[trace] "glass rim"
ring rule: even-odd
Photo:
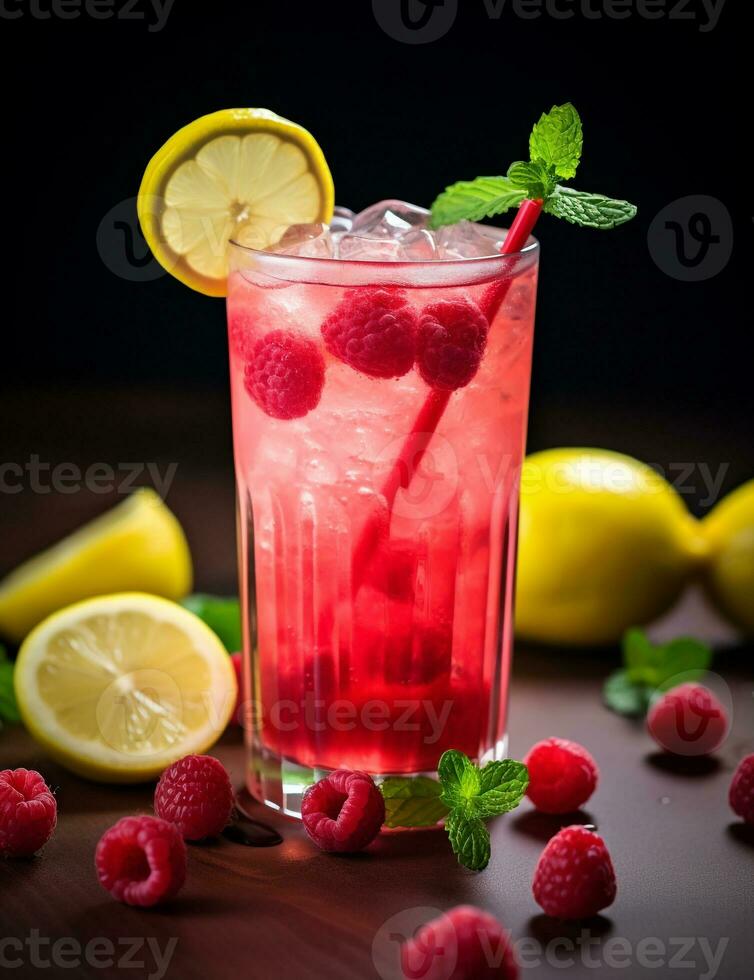
[[[267,276],[280,280],[338,285],[395,284],[420,286],[438,285],[438,279],[446,286],[461,285],[497,279],[502,273],[515,274],[520,271],[519,265],[528,268],[539,252],[540,243],[534,236],[530,236],[526,244],[520,251],[494,254],[488,256],[417,261],[388,261],[293,255],[257,249],[240,243],[231,238],[228,243],[232,250],[251,261]]]

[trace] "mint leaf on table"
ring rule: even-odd
[[[431,210],[430,227],[437,228],[464,220],[477,221],[500,214],[528,199],[541,202],[543,211],[574,224],[603,230],[614,228],[636,216],[636,207],[625,201],[563,187],[557,180],[568,180],[575,176],[581,158],[583,135],[579,114],[572,104],[566,103],[543,114],[532,130],[529,141],[530,161],[515,161],[508,169],[506,176],[483,177],[450,185],[434,202]]]
[[[470,870],[478,871],[484,869],[488,865],[491,855],[491,845],[489,833],[484,823],[480,818],[464,813],[460,808],[450,812],[446,822],[446,828],[453,851],[462,865]]]
[[[242,637],[239,599],[232,597],[223,597],[204,594],[193,594],[183,599],[180,604],[196,615],[215,632],[230,654],[239,651],[242,645]]]
[[[530,156],[532,160],[539,160],[553,168],[558,177],[565,179],[574,177],[581,158],[583,139],[582,125],[579,114],[570,102],[560,106],[553,106],[549,113],[543,113],[531,132],[529,143]]]
[[[454,224],[462,220],[478,221],[485,217],[492,217],[519,205],[526,198],[526,191],[515,185],[506,177],[479,177],[471,181],[460,181],[448,187],[433,203],[429,225],[433,228]]]
[[[637,207],[624,200],[613,199],[602,195],[578,191],[558,185],[544,203],[543,211],[577,225],[599,229],[612,229],[632,219],[637,213]]]
[[[13,678],[14,670],[14,665],[8,658],[4,647],[0,644],[0,729],[3,723],[15,724],[21,721],[15,697]]]
[[[386,817],[385,823],[389,828],[404,827],[432,827],[448,815],[448,808],[440,797],[442,790],[441,784],[435,780],[428,777],[388,777],[381,783],[380,788],[385,801]]]
[[[528,769],[523,763],[513,760],[502,760],[488,763],[481,771],[481,786],[479,795],[473,800],[473,807],[478,816],[485,818],[507,812],[517,807],[523,798],[529,783]]]
[[[711,647],[701,641],[688,637],[680,637],[659,645],[653,644],[641,629],[633,628],[626,631],[622,643],[624,668],[611,674],[603,687],[603,696],[608,707],[620,714],[638,716],[645,714],[655,692],[671,688],[681,676],[684,681],[698,679],[710,666],[712,659]]]
[[[450,811],[445,822],[451,845],[461,864],[471,870],[481,870],[488,865],[490,857],[490,837],[483,821],[492,817],[514,809],[521,801],[528,785],[528,772],[524,764],[511,760],[492,761],[480,769],[463,753],[456,750],[447,750],[438,763],[438,773],[442,789],[441,798]]]
[[[648,709],[651,698],[652,689],[631,680],[627,671],[619,670],[612,673],[605,683],[603,690],[603,697],[607,706],[617,713],[631,717],[644,715]]]

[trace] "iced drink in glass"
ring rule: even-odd
[[[519,483],[525,443],[538,261],[536,241],[515,255],[499,255],[504,230],[464,223],[438,231],[428,231],[426,211],[399,202],[383,202],[354,217],[339,209],[331,227],[309,226],[289,229],[274,252],[232,244],[227,302],[246,670],[245,710],[249,789],[259,799],[295,815],[305,787],[330,768],[347,767],[375,774],[434,774],[441,752],[453,747],[480,761],[505,757]],[[440,406],[424,434],[414,431],[433,397]]]

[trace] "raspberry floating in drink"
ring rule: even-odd
[[[327,350],[356,370],[375,378],[400,378],[413,367],[415,351],[416,315],[402,290],[383,288],[363,288],[350,291],[322,324],[322,335]]]
[[[489,324],[481,309],[469,299],[441,300],[424,308],[419,318],[417,348],[417,367],[422,377],[430,387],[451,391],[466,386],[477,373],[486,346]]]
[[[325,363],[319,347],[310,339],[280,330],[274,330],[259,339],[251,346],[244,369],[244,383],[246,391],[266,414],[277,419],[286,420],[303,417],[315,408],[319,402],[325,378]]]

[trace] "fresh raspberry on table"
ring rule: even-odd
[[[176,825],[153,816],[123,817],[101,837],[95,852],[95,866],[100,884],[118,900],[130,905],[141,906],[152,906],[172,898],[184,884],[186,875],[186,847]]]
[[[401,945],[401,967],[404,978],[427,980],[518,980],[519,970],[509,934],[491,914],[469,905],[455,907],[423,926]]]
[[[647,718],[647,729],[660,747],[673,754],[687,756],[704,755],[714,752],[725,740],[728,730],[728,718],[725,709],[713,692],[701,684],[689,682],[673,688],[661,696],[650,708]]]
[[[489,328],[488,320],[476,304],[467,299],[439,300],[425,307],[419,318],[417,338],[417,365],[419,372],[428,385],[442,390],[454,390],[468,384],[476,374],[486,347]]]
[[[613,902],[616,894],[616,879],[611,859],[603,840],[597,833],[581,825],[572,825],[560,830],[548,843],[541,854],[535,870],[532,887],[535,900],[548,915],[568,919],[592,917]]]
[[[534,805],[543,812],[553,814],[572,813],[587,801],[596,788],[599,772],[596,762],[590,753],[581,745],[573,741],[552,737],[535,744],[529,752],[524,761],[529,771],[529,782],[527,794]]]
[[[301,812],[305,830],[314,843],[323,850],[334,852],[355,852],[363,849],[377,836],[385,819],[385,808],[383,796],[371,777],[365,772],[340,769],[334,771],[307,789],[302,801]]]
[[[55,798],[40,774],[35,770],[20,769],[0,771],[0,855],[8,857],[32,856],[49,840],[55,830],[57,819],[57,806]]]
[[[244,384],[247,392],[263,411],[275,418],[285,420],[302,417],[318,405],[325,381],[325,365],[323,356],[317,344],[308,338],[282,330],[273,330],[257,340],[247,352],[247,362],[244,369]]]
[[[234,794],[229,776],[225,768],[216,758],[205,755],[188,755],[167,768],[162,774],[155,790],[154,803],[155,813],[161,818],[175,824],[184,839],[194,841],[219,834],[229,822],[234,804]]]
[[[729,802],[733,812],[747,822],[754,824],[754,752],[744,758],[739,764],[734,774],[729,791]]]
[[[397,378],[406,374],[413,366],[415,353],[416,315],[402,291],[394,288],[371,287],[348,290],[341,302],[323,321],[321,329],[326,348],[330,353],[356,370],[375,378]]]

